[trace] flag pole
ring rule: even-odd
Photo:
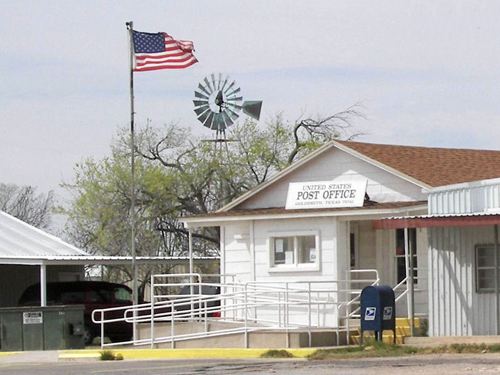
[[[135,227],[136,223],[135,210],[135,145],[134,122],[135,117],[134,106],[134,86],[133,82],[134,62],[133,37],[133,21],[125,22],[129,33],[130,69],[130,136],[131,158],[131,195],[130,214],[131,236],[131,241],[130,245],[132,260],[132,268],[133,276],[132,280],[133,302],[134,306],[138,304],[138,294],[137,271],[136,257],[135,240]],[[134,341],[136,337],[136,329],[135,318],[134,321]]]

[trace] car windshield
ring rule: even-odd
[[[114,296],[116,301],[124,302],[130,302],[132,299],[131,292],[127,289],[122,287],[118,287],[114,289]]]

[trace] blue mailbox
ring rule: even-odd
[[[382,285],[380,286],[368,286],[363,289],[361,293],[361,345],[363,342],[363,334],[365,330],[375,332],[375,337],[377,341],[382,341],[382,334],[384,330],[393,330],[393,342],[396,343],[395,304],[395,295],[393,289],[389,286]]]

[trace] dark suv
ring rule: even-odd
[[[91,317],[92,311],[96,309],[100,309],[132,305],[132,292],[130,288],[124,285],[115,283],[92,281],[76,281],[72,282],[51,282],[47,283],[47,305],[84,305],[85,335],[85,344],[90,345],[95,337],[100,335],[100,325],[94,324]],[[104,334],[113,342],[122,341],[129,341],[132,337],[133,329],[131,324],[124,321],[117,321],[119,322],[108,323],[104,325],[105,330]],[[19,301],[19,306],[40,306],[40,284],[35,284],[28,287],[23,293]],[[123,317],[123,309],[113,314],[108,312],[105,316],[106,319],[120,318]]]

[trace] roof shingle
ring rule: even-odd
[[[459,183],[500,177],[500,151],[486,150],[439,148],[376,144],[346,141],[336,141],[341,144],[376,161],[384,164],[433,187]]]

